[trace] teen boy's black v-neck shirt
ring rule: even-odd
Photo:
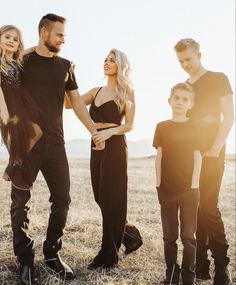
[[[28,90],[35,101],[41,113],[40,116],[39,123],[42,128],[46,140],[48,144],[64,144],[63,123],[62,117],[65,91],[74,90],[78,88],[71,62],[58,56],[52,57],[46,57],[38,55],[35,51],[25,56],[24,61],[24,66],[22,74],[22,85]]]
[[[195,93],[194,104],[193,108],[189,111],[188,116],[193,120],[197,121],[201,127],[202,135],[205,147],[204,146],[205,151],[209,149],[212,145],[216,137],[222,120],[221,115],[222,110],[221,109],[220,100],[223,96],[232,95],[233,93],[232,89],[227,76],[224,73],[218,72],[207,71],[204,75],[200,77],[197,81],[191,84],[193,88]]]

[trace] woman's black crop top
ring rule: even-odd
[[[96,123],[100,122],[103,123],[113,123],[119,125],[120,125],[124,115],[124,112],[119,112],[118,106],[117,105],[114,100],[110,100],[106,102],[99,106],[96,106],[95,103],[95,99],[97,95],[102,88],[102,86],[98,91],[89,109],[89,113],[92,120]]]

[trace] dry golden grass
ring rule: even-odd
[[[144,242],[143,246],[136,252],[128,256],[124,256],[123,246],[120,251],[120,260],[118,268],[107,272],[91,272],[86,269],[87,265],[99,250],[101,238],[101,216],[99,208],[94,201],[90,183],[89,164],[88,159],[83,159],[70,161],[71,181],[71,193],[72,201],[63,240],[62,258],[71,265],[76,274],[77,279],[69,284],[74,285],[111,285],[115,284],[124,285],[150,285],[159,284],[164,275],[163,245],[161,224],[157,196],[155,191],[154,158],[129,159],[129,187],[128,220],[137,226],[142,234]],[[43,264],[42,245],[46,232],[49,210],[49,194],[43,178],[39,175],[32,194],[30,217],[30,232],[35,241],[36,259],[36,268],[40,276],[42,285],[60,285],[67,284],[49,273]],[[10,195],[9,184],[1,180],[0,185],[1,192],[0,207],[0,285],[20,284],[15,260],[12,249],[12,237],[9,212],[10,204]],[[235,160],[227,160],[220,202],[227,235],[230,244],[231,272],[236,283],[235,264],[236,266],[235,245],[235,181]],[[4,168],[6,162],[1,160],[0,171]],[[209,285],[213,282],[203,282],[202,285]],[[182,248],[180,243],[180,251],[180,257]]]

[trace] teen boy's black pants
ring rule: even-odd
[[[215,157],[205,157],[203,158],[200,182],[200,203],[198,215],[197,235],[197,262],[196,266],[198,271],[208,271],[210,262],[207,257],[207,250],[210,249],[215,262],[215,266],[219,268],[227,266],[229,262],[229,258],[227,257],[228,243],[226,239],[224,226],[218,206],[218,201],[222,178],[224,170],[224,149],[219,158]]]
[[[62,247],[61,239],[66,222],[70,201],[69,191],[70,187],[69,170],[64,144],[53,145],[51,144],[47,144],[43,138],[35,146],[28,156],[31,167],[31,171],[32,179],[34,182],[40,169],[45,179],[50,192],[49,202],[51,203],[51,211],[48,223],[47,233],[43,248],[43,251],[46,258],[52,258]],[[14,252],[17,257],[19,262],[27,264],[33,262],[34,255],[33,244],[33,240],[28,233],[29,221],[28,215],[29,207],[29,203],[31,196],[31,191],[23,191],[12,187],[11,196],[12,201],[11,208],[11,218],[13,234],[13,244]]]

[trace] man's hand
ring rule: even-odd
[[[204,157],[219,157],[219,155],[220,151],[215,149],[210,149],[204,153],[203,156]]]

